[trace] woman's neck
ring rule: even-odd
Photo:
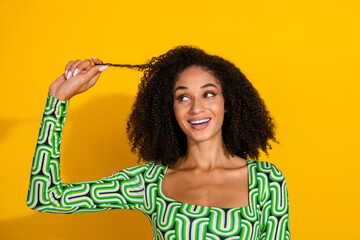
[[[199,142],[195,142],[188,138],[188,144],[187,151],[186,155],[178,160],[175,166],[177,168],[196,168],[200,170],[205,170],[207,171],[212,169],[225,167],[228,165],[230,156],[225,153],[225,146],[222,137],[218,139],[212,139],[205,141]]]

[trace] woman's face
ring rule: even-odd
[[[203,68],[198,66],[191,66],[183,71],[179,76],[175,84],[173,93],[174,101],[173,105],[175,116],[183,132],[186,134],[188,141],[202,142],[203,141],[215,138],[222,138],[222,134],[221,132],[224,116],[224,100],[220,83],[214,76]]]

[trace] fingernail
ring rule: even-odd
[[[93,59],[98,59],[95,57],[90,57]]]
[[[66,77],[66,79],[69,79],[71,77],[72,71],[69,71]]]
[[[77,67],[74,71],[73,76],[75,77],[77,75],[78,71]]]
[[[65,70],[65,76],[67,76],[67,74],[68,70]]]
[[[106,66],[103,66],[99,68],[99,71],[103,71],[107,69],[108,68],[107,64]]]

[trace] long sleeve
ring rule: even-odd
[[[69,105],[69,101],[62,101],[48,95],[46,106],[41,124],[32,166],[27,201],[27,205],[31,208],[41,212],[67,213],[93,212],[114,209],[135,209],[140,210],[143,208],[144,196],[144,179],[143,174],[149,165],[142,165],[131,167],[99,180],[68,184],[61,182],[60,171],[60,147],[62,132],[66,118],[66,112]]]
[[[259,198],[261,210],[260,225],[260,240],[277,240],[290,239],[289,214],[289,202],[286,182],[283,174],[276,166],[270,163],[262,162],[258,162],[258,169],[257,178],[260,183],[259,190]]]

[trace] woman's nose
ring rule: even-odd
[[[192,105],[190,110],[191,112],[192,113],[197,114],[203,112],[204,110],[204,105],[203,101],[199,100],[201,99],[196,99],[196,98],[192,101]]]

